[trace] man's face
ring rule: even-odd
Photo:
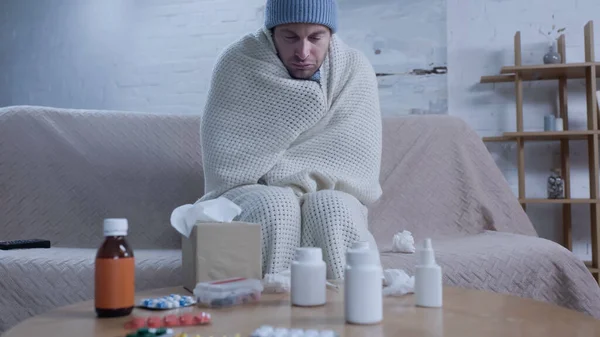
[[[316,24],[295,23],[277,26],[274,30],[274,41],[279,57],[292,77],[298,79],[308,79],[317,71],[322,64],[328,51],[331,36],[331,32],[328,27]]]

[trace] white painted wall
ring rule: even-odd
[[[463,118],[482,135],[498,135],[505,131],[514,131],[516,127],[514,84],[479,84],[480,76],[498,74],[501,66],[514,64],[513,47],[513,38],[516,31],[521,31],[524,64],[540,64],[547,47],[546,39],[539,33],[539,29],[550,30],[555,23],[558,27],[566,27],[567,62],[584,61],[583,26],[590,20],[595,20],[596,51],[600,54],[600,1],[594,0],[483,0],[479,1],[447,0],[447,33],[449,74],[448,79],[449,113]],[[526,143],[526,197],[545,197],[545,183],[551,167],[559,165],[559,143]],[[557,81],[526,83],[524,91],[524,126],[526,130],[543,130],[543,116],[556,110]],[[528,213],[540,235],[558,241],[562,239],[560,206],[540,205],[528,205]],[[586,144],[582,141],[572,143],[572,197],[589,198],[589,191]],[[574,252],[583,259],[590,259],[589,244],[589,206],[575,205],[573,209],[574,219]],[[516,169],[516,152],[513,143],[490,144],[489,148],[516,194],[518,194],[518,183]],[[569,112],[571,129],[582,129],[586,127],[584,81],[569,81]]]
[[[61,107],[128,110],[167,113],[201,113],[205,99],[215,58],[224,47],[247,32],[253,31],[262,25],[265,0],[89,0],[83,1],[61,0],[46,1],[28,0],[2,0],[0,7],[0,106],[19,104],[47,105]],[[399,75],[380,78],[382,110],[385,115],[417,113],[447,113],[446,75],[410,75],[413,69],[430,69],[434,66],[446,66],[445,0],[373,0],[340,0],[340,36],[350,44],[366,53],[378,72],[395,73]],[[380,49],[381,53],[376,55],[374,49]]]

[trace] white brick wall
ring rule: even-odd
[[[169,113],[201,113],[209,83],[212,67],[219,52],[228,44],[247,32],[257,29],[263,22],[264,0],[88,0],[84,1],[58,0],[41,2],[34,0],[3,0],[0,5],[0,105],[31,104],[65,107],[130,110]],[[350,44],[364,51],[373,63],[377,72],[401,74],[381,78],[381,102],[385,115],[429,112],[442,113],[447,112],[446,75],[410,75],[413,68],[429,69],[435,66],[445,66],[446,58],[445,37],[445,0],[376,0],[367,2],[359,0],[340,0],[340,35]],[[374,54],[379,47],[381,54]]]
[[[554,22],[559,27],[566,26],[567,62],[584,61],[583,26],[590,20],[595,20],[595,37],[600,36],[600,2],[596,0],[530,0],[485,0],[479,1],[447,0],[448,52],[448,61],[450,72],[448,76],[449,113],[463,118],[482,135],[493,135],[515,130],[515,115],[514,84],[479,84],[480,76],[497,74],[501,66],[514,64],[513,47],[513,37],[517,29],[521,31],[524,64],[541,63],[548,44],[538,29],[549,30]],[[545,183],[550,169],[559,164],[559,145],[555,143],[526,143],[526,189],[528,197],[545,197]],[[527,83],[524,87],[524,127],[528,130],[543,130],[543,115],[554,112],[558,82]],[[545,205],[529,205],[528,213],[540,235],[553,240],[562,240],[560,207]],[[572,197],[589,198],[586,142],[571,143],[572,165]],[[518,190],[518,183],[516,171],[516,154],[514,143],[490,144],[489,148],[516,195]],[[589,207],[581,205],[573,205],[575,253],[582,258],[589,259],[590,255],[586,248],[589,243]],[[583,129],[586,124],[584,86],[583,81],[569,81],[569,105],[570,129]],[[600,51],[600,39],[596,38],[597,56]]]

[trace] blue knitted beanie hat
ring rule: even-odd
[[[337,29],[337,5],[335,0],[267,0],[265,11],[265,23],[267,30],[279,25],[293,23],[305,23],[320,24],[329,27],[334,34]]]

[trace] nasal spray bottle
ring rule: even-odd
[[[422,307],[442,307],[442,274],[441,267],[436,264],[434,253],[432,246],[431,239],[427,237],[424,241],[421,247],[417,248],[419,259],[418,265],[416,267],[414,292],[416,297],[416,305]]]

